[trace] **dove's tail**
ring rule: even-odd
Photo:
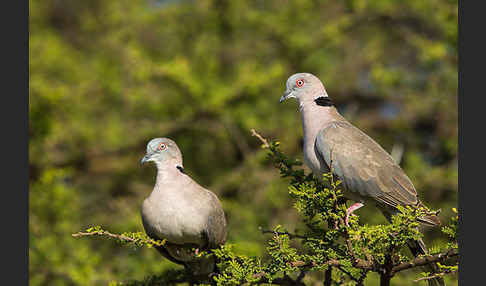
[[[408,242],[409,249],[411,250],[412,254],[416,257],[419,255],[427,255],[428,253],[426,246],[422,239],[418,240],[412,240]],[[425,271],[432,273],[430,274],[432,275],[440,272],[438,265],[435,263],[431,263],[423,267]],[[445,283],[443,278],[441,277],[437,277],[432,279],[428,279],[428,282],[429,286],[445,286]]]
[[[421,255],[428,255],[428,251],[426,246],[422,239],[417,240],[411,240],[407,242],[408,246],[414,257]],[[440,221],[436,215],[431,215],[429,216],[425,216],[419,219],[419,221],[427,225],[435,226],[440,225]],[[431,263],[422,267],[426,272],[430,272],[432,276],[433,275],[439,273],[440,273],[439,266],[435,263]],[[445,286],[444,278],[440,277],[435,277],[437,278],[427,279],[429,286]],[[380,209],[388,221],[391,222],[391,216],[392,214],[385,209]]]
[[[426,225],[431,226],[440,226],[441,224],[441,222],[438,216],[437,215],[440,211],[440,210],[433,214],[426,215],[418,218],[418,221]],[[421,201],[419,201],[417,205],[419,207],[425,207]]]
[[[195,277],[207,278],[210,274],[216,272],[217,270],[216,262],[214,256],[210,256],[208,257],[200,257],[192,261],[189,261],[185,263],[186,269],[189,270],[192,276]]]
[[[156,249],[166,258],[172,262],[180,265],[184,266],[187,271],[194,277],[204,277],[212,273],[216,270],[216,262],[214,256],[204,257],[206,256],[198,257],[194,257],[194,253],[190,249],[173,247],[173,244],[168,243],[164,246],[156,246]]]

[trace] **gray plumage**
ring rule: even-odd
[[[182,155],[175,142],[167,138],[154,138],[147,144],[147,151],[141,162],[153,161],[157,167],[157,176],[155,185],[151,194],[143,201],[142,210],[142,222],[147,235],[155,239],[166,239],[167,243],[158,249],[160,253],[173,262],[183,265],[189,269],[193,275],[205,275],[215,270],[214,259],[196,258],[191,248],[196,248],[200,250],[215,248],[224,243],[226,238],[226,219],[220,202],[215,194],[199,185],[185,173],[182,163]]]
[[[398,211],[397,205],[417,207],[421,205],[414,187],[411,181],[405,173],[387,152],[376,142],[341,116],[333,105],[321,81],[313,75],[308,73],[298,73],[289,77],[286,84],[286,91],[279,101],[281,102],[289,98],[296,98],[299,103],[299,109],[302,117],[304,136],[304,163],[321,179],[323,173],[328,173],[332,165],[333,173],[342,181],[344,197],[364,204],[371,203],[377,206],[388,220]],[[410,249],[415,256],[421,253],[426,254],[427,250],[422,240],[409,242]],[[439,225],[440,222],[436,216],[431,215],[421,218],[420,221],[429,225]],[[429,285],[444,285],[443,278],[429,280]],[[435,271],[437,267],[434,263],[431,267]]]
[[[332,156],[334,172],[337,176],[343,180],[343,185],[346,190],[355,190],[347,196],[355,196],[357,201],[365,201],[371,199],[375,200],[379,203],[395,208],[399,205],[415,205],[418,203],[416,190],[410,180],[387,152],[384,151],[375,141],[348,122],[337,120],[324,125],[317,135],[315,143],[315,150],[316,154],[320,160],[320,170],[327,167],[330,164]]]

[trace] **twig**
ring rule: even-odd
[[[158,241],[160,240],[156,240],[149,238],[133,238],[128,236],[116,234],[111,233],[105,230],[94,230],[96,231],[88,232],[80,232],[72,234],[72,237],[93,236],[103,236],[128,242],[133,243],[138,243],[143,242],[152,244],[158,246],[164,245],[166,241],[164,240]]]
[[[351,257],[351,262],[354,267],[367,270],[372,270],[374,265],[374,263],[369,261],[364,260],[356,256],[350,240],[349,237],[348,237],[345,239],[346,245],[347,247]],[[350,235],[346,233],[346,235],[349,236]]]
[[[337,266],[341,265],[339,261],[334,259],[331,259],[326,262],[322,263],[318,263],[313,261],[309,263],[306,263],[302,261],[296,261],[290,262],[290,265],[294,266],[292,267],[304,268],[318,266],[318,265],[323,266],[327,266],[325,265],[332,266]]]
[[[358,279],[356,286],[363,286],[364,280],[366,277],[368,273],[368,270],[363,270],[359,278]]]
[[[251,129],[250,131],[251,131],[252,136],[254,136],[258,138],[263,144],[265,148],[269,148],[270,146],[265,138],[264,139],[261,135],[257,133],[255,129]]]
[[[122,235],[115,234],[102,230],[104,231],[85,232],[80,232],[72,234],[72,237],[91,236],[96,236],[94,235],[102,236],[106,236],[112,238],[121,240],[129,242],[136,242],[137,240],[133,238]]]
[[[280,250],[284,250],[283,249],[282,243],[279,237],[279,233],[275,231],[273,232],[274,234],[274,236],[279,246]]]
[[[408,269],[433,263],[443,261],[449,258],[454,257],[459,255],[458,249],[454,248],[438,254],[430,256],[423,256],[416,258],[409,262],[405,262],[395,266],[392,268],[391,273],[393,275],[398,272]]]
[[[447,271],[439,273],[430,276],[419,278],[412,281],[416,282],[420,282],[419,281],[432,279],[443,276],[447,274],[457,273],[457,270],[453,270],[451,271]]]
[[[307,237],[291,233],[287,232],[277,232],[270,230],[264,230],[260,225],[258,228],[262,233],[263,234],[271,233],[272,234],[284,235],[288,235],[290,239],[297,238],[304,239],[308,238]]]
[[[357,280],[351,273],[347,271],[346,271],[341,265],[337,267],[339,270],[349,276],[350,279],[356,282],[358,282],[358,278]]]
[[[278,285],[297,286],[305,286],[305,284],[300,281],[295,281],[290,278],[291,277],[285,276],[282,278],[278,278],[272,279],[272,283],[270,284]],[[269,283],[269,279],[268,279],[265,277],[264,277],[259,280],[259,281],[251,283],[254,284],[267,284]]]

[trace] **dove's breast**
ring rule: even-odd
[[[154,237],[165,239],[173,243],[180,244],[192,243],[203,246],[204,242],[202,235],[205,226],[204,215],[201,215],[201,211],[192,199],[187,197],[182,193],[174,192],[169,192],[153,195],[144,200],[142,207],[142,221],[147,234]]]

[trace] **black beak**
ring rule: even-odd
[[[141,165],[148,161],[148,159],[151,157],[149,155],[145,155],[141,160],[140,163]]]
[[[283,93],[285,94],[280,98],[279,103],[281,103],[286,100],[291,93],[292,92],[287,90]]]

